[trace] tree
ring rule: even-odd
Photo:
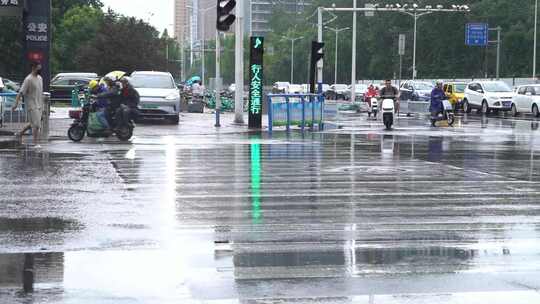
[[[23,61],[22,42],[22,27],[21,20],[13,17],[0,17],[0,28],[2,29],[0,32],[0,51],[0,77],[5,77],[7,76],[17,78],[23,78],[22,72],[23,70],[21,67]]]
[[[130,17],[120,16],[110,10],[104,17],[101,25],[97,31],[95,37],[80,47],[75,59],[77,67],[84,70],[93,70],[100,74],[104,74],[112,70],[122,70],[128,72],[136,70],[164,70],[166,67],[165,50],[166,46],[163,40],[159,38],[159,33],[151,26],[143,21]]]
[[[102,26],[104,15],[101,9],[90,6],[75,6],[68,10],[64,15],[57,29],[53,46],[53,71],[81,71],[74,61],[79,48],[86,42],[94,38],[97,31]]]
[[[502,26],[502,35],[501,76],[527,76],[531,71],[534,1],[518,0],[511,2],[504,0],[476,0],[467,2],[471,9],[471,13],[433,13],[418,19],[417,64],[419,78],[482,77],[486,74],[493,77],[495,73],[496,46],[492,45],[488,48],[466,46],[464,42],[465,24],[469,22],[487,22],[491,27]],[[403,59],[403,74],[405,78],[411,77],[412,73],[413,18],[396,12],[378,12],[375,17],[369,18],[358,12],[357,25],[357,79],[381,79],[399,74],[399,57],[397,53],[398,34],[406,34],[406,53]],[[321,6],[330,6],[328,0],[316,0],[302,15],[293,14],[277,7],[273,11],[270,21],[271,30],[266,40],[267,50],[273,50],[266,57],[267,62],[265,72],[269,81],[285,80],[289,79],[290,55],[290,44],[282,40],[281,36],[288,35],[305,37],[295,45],[295,80],[302,81],[307,71],[302,70],[309,62],[309,43],[317,38],[316,24],[317,20],[316,7]],[[339,63],[338,82],[351,82],[351,58],[352,30],[340,33],[339,44]],[[325,54],[324,79],[333,81],[335,52],[334,33],[324,29]],[[340,28],[352,26],[352,12],[336,12],[332,14],[324,12],[324,20],[329,26]],[[336,7],[351,7],[351,0],[335,0]],[[415,1],[421,7],[433,5],[433,1],[421,0]],[[449,0],[441,0],[436,3],[448,7],[454,2]],[[490,40],[495,40],[495,33],[491,32]]]

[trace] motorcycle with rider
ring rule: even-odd
[[[125,76],[119,79],[108,77],[103,78],[101,84],[96,81],[92,81],[89,85],[91,96],[90,101],[83,105],[82,109],[78,115],[74,115],[74,121],[68,131],[68,137],[73,141],[78,142],[82,140],[85,135],[92,137],[109,137],[114,134],[119,140],[126,141],[132,137],[135,126],[134,121],[138,115],[138,106],[140,99],[139,95],[135,89],[131,86],[129,77]]]

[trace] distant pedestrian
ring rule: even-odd
[[[39,148],[38,141],[41,128],[41,123],[43,108],[43,80],[40,75],[41,71],[41,64],[34,61],[31,65],[32,71],[25,79],[16,98],[15,103],[12,108],[13,112],[17,108],[22,97],[24,97],[25,106],[29,123],[16,135],[20,137],[28,130],[32,128],[33,142]]]
[[[198,80],[194,82],[192,86],[192,94],[197,97],[202,98],[203,94],[204,96],[204,91],[205,89],[200,80]]]

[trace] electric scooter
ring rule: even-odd
[[[373,119],[375,120],[377,119],[377,115],[379,111],[379,106],[378,101],[376,97],[370,97],[369,101],[368,102],[368,117],[371,117],[373,114]]]
[[[439,121],[443,121],[446,120],[449,126],[452,126],[455,120],[455,118],[452,104],[447,100],[443,100],[442,102],[443,108],[442,112],[437,113],[435,116],[431,115],[431,123],[433,127],[436,127],[436,123]]]
[[[394,99],[390,99],[387,98],[383,99],[381,104],[382,108],[381,112],[383,117],[383,122],[387,130],[391,130],[394,122],[394,111],[395,113]]]

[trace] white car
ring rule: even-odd
[[[540,105],[540,85],[524,85],[518,87],[513,97],[511,109],[513,116],[517,116],[519,112],[520,113],[532,113],[536,117],[540,117],[540,113],[539,109]]]
[[[367,91],[368,85],[364,84],[357,84],[355,85],[356,97],[356,101],[363,101],[364,99],[365,92]],[[346,100],[350,100],[351,98],[351,86],[350,85],[345,93],[345,98]]]
[[[162,72],[136,71],[131,74],[131,83],[140,95],[140,102],[139,107],[142,118],[162,118],[176,124],[179,124],[180,102],[180,93],[171,74],[167,72]]]
[[[295,84],[290,84],[288,87],[288,93],[291,94],[301,94],[305,91],[304,90],[302,86],[303,85]]]
[[[290,84],[289,82],[275,82],[272,89],[273,93],[288,93]]]
[[[336,100],[345,98],[345,94],[348,88],[349,87],[345,84],[334,84],[330,86],[330,88],[327,93],[327,97],[330,99],[334,99]]]
[[[465,113],[470,113],[472,109],[478,109],[482,114],[486,114],[493,110],[496,111],[507,111],[511,110],[513,93],[512,88],[502,81],[473,81],[468,84],[465,90],[463,102],[463,109]]]

